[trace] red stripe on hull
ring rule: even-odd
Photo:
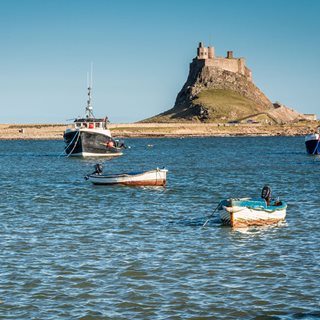
[[[158,181],[137,181],[121,182],[107,183],[109,182],[103,183],[98,183],[92,182],[96,185],[118,185],[137,186],[165,186],[166,184],[166,180],[160,179],[156,180]]]

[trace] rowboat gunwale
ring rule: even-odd
[[[168,171],[167,169],[160,169],[156,169],[143,172],[136,172],[116,174],[105,175],[99,174],[92,174],[88,176],[88,180],[90,180],[93,184],[98,185],[116,185],[139,186],[166,186],[166,175]]]

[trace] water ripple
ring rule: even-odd
[[[146,170],[166,166],[169,170],[167,188],[95,187],[82,178],[91,171],[96,160],[69,159],[58,156],[63,148],[62,141],[0,141],[3,152],[0,158],[1,169],[0,190],[0,245],[0,319],[170,319],[315,319],[320,317],[319,293],[320,257],[318,248],[319,224],[317,217],[320,202],[318,196],[318,176],[319,162],[305,153],[302,137],[267,137],[261,138],[137,139],[128,139],[132,148],[121,158],[103,162],[106,172]],[[289,202],[287,221],[281,225],[233,230],[220,224],[218,217],[214,215],[205,228],[201,227],[220,200],[233,196],[258,196],[264,183],[270,183],[275,194]],[[147,144],[153,144],[155,148],[147,148]]]

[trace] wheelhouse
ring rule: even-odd
[[[91,129],[107,129],[107,125],[108,121],[105,117],[104,119],[76,119],[74,122],[74,127],[77,129],[84,129],[82,128]]]

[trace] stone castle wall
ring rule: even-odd
[[[203,66],[211,67],[220,68],[224,70],[236,73],[239,73],[245,76],[247,80],[252,81],[252,75],[251,70],[246,67],[245,58],[234,58],[232,50],[227,52],[227,57],[215,57],[214,51],[214,47],[204,47],[200,41],[197,51],[197,57],[192,61],[195,63],[199,62]]]
[[[315,114],[304,114],[304,116],[306,120],[315,121],[317,120],[317,115]]]

